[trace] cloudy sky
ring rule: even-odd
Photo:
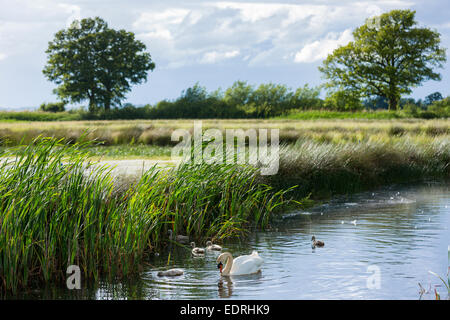
[[[98,16],[106,20],[112,28],[122,28],[134,32],[146,45],[156,65],[155,70],[149,74],[147,83],[135,86],[128,96],[128,102],[138,104],[153,103],[166,98],[177,98],[182,90],[198,82],[209,90],[229,87],[235,80],[245,80],[254,85],[266,82],[282,83],[294,88],[306,84],[317,85],[323,82],[317,68],[326,55],[338,46],[352,41],[352,30],[363,23],[366,18],[394,9],[412,9],[417,11],[416,18],[421,25],[437,29],[441,33],[443,46],[450,48],[450,3],[446,0],[380,0],[354,1],[340,0],[296,1],[292,0],[252,1],[193,1],[82,0],[74,1],[52,0],[0,0],[0,108],[9,109],[36,106],[45,101],[55,101],[56,97],[51,93],[54,86],[43,77],[42,70],[46,62],[46,49],[55,32],[67,26],[75,19]],[[413,96],[419,98],[437,90],[450,96],[450,60],[441,72],[444,79],[440,82],[431,81],[414,90]]]

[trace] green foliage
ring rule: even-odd
[[[417,117],[419,114],[421,110],[416,104],[412,103],[408,102],[410,103],[405,104],[402,109],[404,113],[408,116],[413,117]]]
[[[363,109],[363,105],[361,101],[360,97],[358,93],[353,91],[335,91],[330,93],[329,93],[326,99],[324,104],[326,109],[342,111],[354,111]]]
[[[39,109],[42,111],[47,112],[55,112],[53,113],[60,112],[64,112],[66,103],[64,102],[55,102],[51,103],[43,103],[41,104]]]
[[[266,84],[262,84],[253,92],[251,96],[250,101],[255,107],[254,116],[258,118],[263,118],[267,117],[280,115],[291,108],[291,103],[294,95],[291,90],[284,85],[278,85],[271,83]]]
[[[69,28],[56,33],[54,40],[50,42],[47,50],[48,60],[43,72],[46,77],[58,85],[54,92],[63,100],[69,100],[76,103],[89,99],[89,109],[93,111],[100,107],[109,110],[112,105],[120,104],[120,102],[131,89],[131,84],[138,84],[147,80],[147,72],[154,69],[155,65],[152,61],[149,53],[145,52],[146,47],[144,43],[135,39],[134,33],[123,30],[116,30],[109,28],[106,22],[100,18],[96,17],[74,21]]]
[[[308,110],[321,109],[324,105],[324,101],[320,97],[321,92],[320,87],[311,87],[307,84],[302,87],[297,88],[295,92],[292,97],[292,104],[291,109],[297,109]],[[330,110],[334,110],[334,106],[332,105]]]
[[[322,105],[322,101],[319,97],[320,93],[320,88],[311,88],[307,85],[299,88],[294,92],[285,85],[269,83],[259,85],[256,89],[251,85],[243,81],[236,81],[232,86],[225,90],[223,94],[218,90],[209,94],[205,88],[197,84],[183,92],[181,96],[174,101],[170,101],[164,100],[159,102],[154,109],[149,112],[151,118],[264,118],[282,115],[293,109],[301,109],[320,108]]]
[[[439,101],[443,99],[443,97],[441,93],[439,92],[435,92],[425,97],[424,102],[424,104],[428,106],[429,105],[436,101]]]
[[[224,96],[224,100],[228,105],[233,106],[243,106],[249,104],[251,100],[254,89],[252,85],[248,85],[246,81],[235,81],[231,87],[226,90]]]
[[[181,118],[191,119],[196,118],[231,118],[236,117],[237,110],[229,107],[224,101],[215,95],[211,95],[207,93],[205,88],[197,84],[182,93],[181,97],[172,102],[172,101],[163,100],[158,103],[155,108],[148,109],[150,118],[176,119]]]
[[[438,101],[435,101],[428,107],[428,111],[432,112],[436,114],[436,116],[446,117],[450,117],[450,96]]]
[[[416,27],[415,12],[408,10],[394,10],[369,20],[353,32],[354,40],[345,46],[339,47],[330,54],[319,69],[329,81],[327,86],[334,90],[358,92],[368,97],[377,95],[387,98],[390,109],[396,109],[401,95],[411,93],[411,88],[418,85],[427,80],[440,80],[440,74],[433,71],[433,67],[442,67],[446,59],[445,49],[440,46],[440,33],[426,28]]]
[[[82,118],[79,114],[72,112],[57,112],[59,113],[47,112],[25,111],[24,112],[16,111],[12,111],[10,112],[0,112],[0,120],[3,121],[65,121],[82,120]]]

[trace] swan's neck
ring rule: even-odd
[[[231,254],[232,253],[224,253],[226,261],[226,263],[224,268],[221,274],[226,276],[230,274],[230,271],[232,267],[233,263],[233,258]]]

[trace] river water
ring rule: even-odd
[[[265,261],[260,275],[222,277],[217,268],[216,258],[218,253],[207,253],[204,258],[195,258],[190,255],[190,251],[176,246],[150,259],[148,267],[138,277],[117,283],[102,281],[96,287],[89,286],[75,292],[64,288],[44,288],[21,294],[17,298],[141,299],[344,299],[433,299],[435,288],[444,300],[448,297],[447,291],[438,278],[428,271],[432,271],[446,279],[449,265],[450,225],[450,184],[430,183],[416,185],[391,186],[378,190],[337,198],[307,211],[288,212],[268,230],[251,233],[248,238],[224,243],[224,250],[232,253],[234,257],[256,250]],[[169,268],[184,268],[184,275],[179,277],[157,277],[156,272]],[[325,242],[325,247],[313,249],[310,242],[312,235]],[[424,291],[421,296],[419,282]]]

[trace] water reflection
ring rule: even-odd
[[[233,283],[230,277],[224,277],[220,279],[218,283],[218,296],[221,298],[229,298],[232,296],[233,290]]]

